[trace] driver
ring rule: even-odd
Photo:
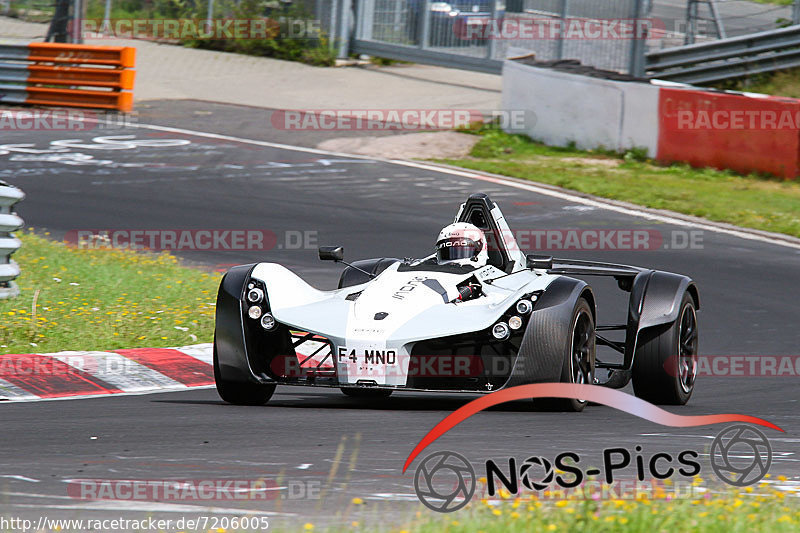
[[[436,262],[441,265],[448,264],[467,265],[479,268],[485,266],[488,262],[487,242],[484,233],[477,227],[469,223],[459,222],[445,227],[441,230],[436,243]]]

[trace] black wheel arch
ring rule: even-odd
[[[570,334],[571,322],[574,309],[579,299],[583,298],[588,302],[596,323],[595,297],[591,288],[585,281],[565,276],[560,276],[551,282],[536,302],[527,326],[510,376],[504,387],[540,382],[559,382],[563,360],[560,349],[555,351],[548,343],[546,339],[556,338],[566,340]],[[536,357],[529,356],[536,353]]]
[[[217,357],[219,374],[224,380],[232,382],[251,383],[259,382],[250,365],[247,353],[247,346],[243,323],[241,304],[244,293],[245,285],[256,264],[247,264],[233,267],[224,275],[219,287],[217,298],[215,318],[215,350]]]
[[[700,306],[699,291],[695,282],[687,276],[663,271],[644,270],[635,277],[629,299],[625,354],[625,367],[631,369],[638,338],[644,331],[662,327],[667,327],[677,319],[681,310],[681,304],[684,294],[688,292],[693,301],[695,308],[699,310]]]

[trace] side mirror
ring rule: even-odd
[[[553,265],[553,256],[546,256],[526,255],[526,267],[530,269],[540,269],[547,270],[552,269]]]
[[[344,250],[342,246],[322,246],[318,248],[319,259],[325,261],[343,261],[344,254]]]

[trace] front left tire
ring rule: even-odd
[[[682,297],[678,318],[671,324],[646,330],[640,335],[634,356],[632,377],[634,393],[638,397],[655,404],[684,405],[688,402],[693,392],[698,369],[698,338],[697,305],[688,290]]]

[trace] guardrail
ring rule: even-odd
[[[20,274],[20,270],[16,262],[9,258],[20,246],[21,242],[11,234],[23,226],[23,220],[12,211],[14,206],[26,196],[20,189],[0,180],[0,299],[5,299],[13,297],[19,294],[19,290],[13,280]]]
[[[793,25],[785,28],[685,46],[664,49],[645,54],[647,77],[694,84],[716,82],[724,80],[800,66],[800,25]]]
[[[135,48],[35,42],[24,44],[0,44],[0,103],[7,103],[52,106],[62,106],[107,109],[130,112],[133,106],[132,90],[134,83]]]

